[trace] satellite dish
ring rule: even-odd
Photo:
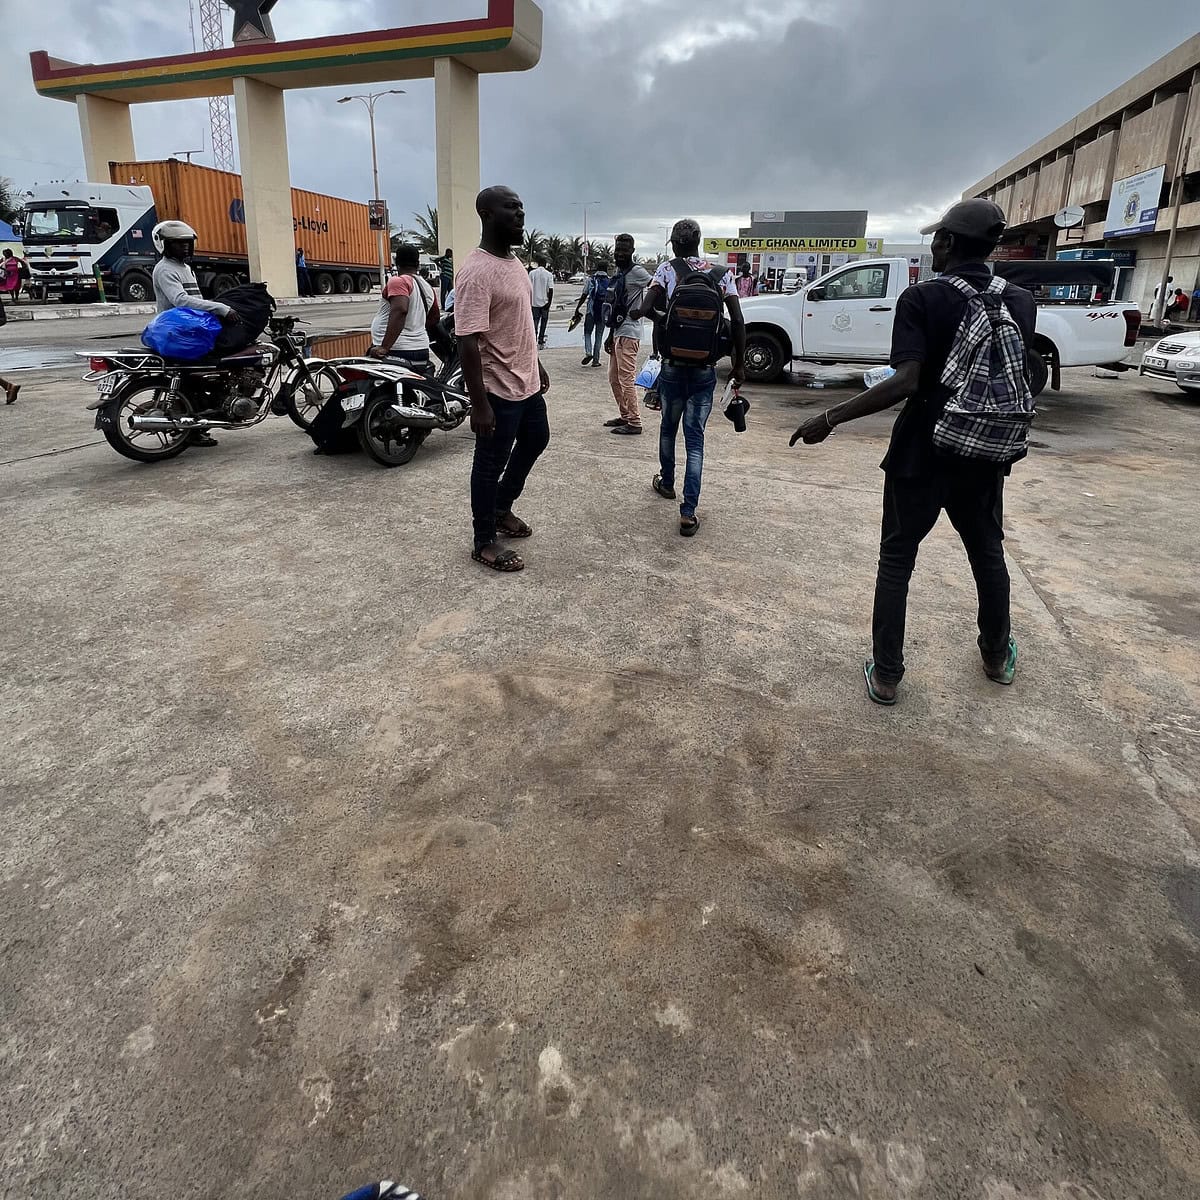
[[[1057,227],[1065,229],[1082,224],[1085,216],[1084,209],[1078,206],[1066,206],[1054,215],[1054,222]]]

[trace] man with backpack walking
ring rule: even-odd
[[[1013,683],[1018,650],[1010,628],[1009,577],[1003,554],[1003,484],[1012,464],[1025,456],[1034,407],[1028,383],[1028,349],[1033,343],[1036,309],[1031,293],[992,276],[986,262],[1007,225],[1003,210],[989,200],[973,199],[953,205],[940,220],[920,232],[934,234],[931,250],[936,278],[907,288],[897,303],[890,360],[895,373],[865,392],[804,422],[789,442],[821,443],[839,425],[907,402],[893,428],[890,445],[881,467],[885,473],[881,544],[873,614],[873,657],[864,664],[866,690],[874,703],[893,706],[904,671],[903,650],[908,588],[920,544],[945,510],[966,549],[978,592],[979,645],[985,674],[1000,685]]]
[[[633,311],[640,307],[646,287],[652,281],[649,272],[634,260],[635,240],[631,234],[619,234],[615,240],[614,253],[618,274],[609,289],[606,328],[609,332],[604,348],[610,354],[609,383],[618,407],[618,417],[606,421],[605,425],[615,434],[641,435],[642,427],[635,384],[642,333],[642,320],[633,316]]]
[[[697,221],[682,218],[671,230],[671,243],[676,258],[659,266],[636,317],[666,309],[659,334],[663,365],[657,383],[661,404],[660,469],[651,486],[660,497],[675,500],[675,442],[681,421],[684,429],[686,460],[680,516],[680,533],[687,538],[695,535],[699,527],[696,510],[700,494],[704,455],[704,430],[712,408],[716,377],[715,365],[724,352],[722,310],[728,310],[732,345],[732,380],[744,382],[745,328],[733,270],[709,263],[699,256],[701,232]]]
[[[610,282],[607,268],[600,266],[590,278],[583,293],[577,302],[574,316],[578,317],[582,307],[586,305],[584,324],[584,343],[585,353],[580,366],[599,366],[601,351],[604,339],[604,322],[603,313]]]

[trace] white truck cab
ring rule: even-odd
[[[149,187],[86,183],[45,186],[37,189],[25,204],[23,240],[30,270],[30,283],[37,295],[60,295],[65,299],[98,299],[100,286],[97,274],[111,277],[116,262],[129,254],[148,258],[152,265],[154,256],[151,240],[155,209],[153,193]],[[153,299],[152,294],[137,299]]]
[[[746,373],[749,381],[774,382],[792,362],[883,364],[889,359],[895,310],[900,295],[911,283],[907,258],[880,258],[857,261],[835,269],[793,294],[775,294],[746,299],[741,303],[747,327]],[[1049,381],[1057,389],[1061,366],[1119,365],[1135,342],[1141,312],[1126,304],[1039,304],[1032,388],[1036,396]]]

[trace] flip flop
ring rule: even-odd
[[[874,689],[872,682],[872,678],[875,668],[874,660],[866,660],[864,664],[864,674],[867,692],[869,697],[873,702],[882,706],[894,706],[897,698],[886,699],[880,696]]]
[[[1011,685],[1014,680],[1018,656],[1017,644],[1015,638],[1010,636],[1006,659],[1002,668],[994,672],[984,665],[984,671],[988,678],[995,682],[1005,686]]]

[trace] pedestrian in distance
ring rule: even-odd
[[[872,702],[893,706],[905,670],[903,652],[908,589],[920,544],[945,511],[966,549],[978,593],[978,644],[986,677],[1000,684],[1013,683],[1018,651],[1010,626],[1010,583],[1003,550],[1003,487],[1012,464],[1025,456],[1034,403],[1028,384],[1028,354],[1034,338],[1036,307],[1031,293],[993,276],[986,263],[1006,226],[1003,210],[989,200],[973,199],[953,205],[940,220],[920,232],[934,234],[930,251],[938,277],[909,287],[899,296],[889,361],[895,372],[863,393],[804,422],[792,436],[790,444],[823,442],[838,426],[907,401],[895,423],[882,468],[885,473],[881,541],[872,625],[873,657],[864,664],[865,687]]]
[[[440,259],[435,260],[439,271],[441,289],[440,301],[443,309],[447,309],[447,297],[454,285],[455,274],[452,248],[447,248]]]
[[[218,301],[204,298],[189,260],[193,256],[197,234],[194,229],[183,221],[169,220],[157,224],[152,231],[152,243],[161,256],[152,273],[157,309],[159,313],[178,307],[184,307],[212,313],[228,324],[241,324],[241,317],[231,307]],[[217,440],[204,430],[191,434],[191,445],[205,447],[217,446]]]
[[[618,408],[618,416],[604,423],[613,434],[641,435],[642,427],[635,382],[642,335],[642,319],[632,314],[640,309],[645,290],[652,278],[649,272],[635,260],[635,241],[632,235],[622,234],[615,239],[614,255],[617,273],[608,290],[605,351],[610,355],[609,370],[609,383]]]
[[[758,294],[758,281],[753,277],[751,265],[748,261],[744,260],[738,266],[737,287],[739,299],[750,298]]]
[[[0,292],[9,297],[13,303],[18,302],[21,283],[20,262],[10,249],[5,248],[0,266],[2,273],[0,277]]]
[[[394,360],[420,373],[430,364],[430,342],[429,329],[440,317],[437,296],[432,286],[420,276],[420,254],[417,246],[403,243],[396,250],[394,258],[396,273],[388,279],[382,292],[380,305],[371,327],[372,344],[367,353],[369,357]]]
[[[605,300],[610,283],[607,267],[599,266],[589,279],[582,294],[577,302],[574,316],[578,317],[582,307],[584,311],[584,333],[583,337],[585,354],[580,364],[585,367],[600,365],[600,355],[604,338],[603,313]]]
[[[14,403],[18,396],[21,385],[14,383],[0,376],[0,388],[5,392],[5,401],[6,405],[10,405]],[[5,326],[8,319],[3,304],[0,304],[0,327]]]
[[[512,250],[523,242],[525,215],[520,197],[509,187],[486,188],[475,201],[482,228],[481,245],[469,255],[457,275],[455,290],[456,332],[464,379],[472,404],[470,423],[476,439],[471,479],[471,498],[474,534],[472,558],[497,571],[509,573],[524,570],[524,561],[515,551],[501,547],[496,538],[529,538],[534,530],[512,511],[534,464],[548,445],[550,436],[545,399],[550,379],[539,361],[533,323],[529,274]]]
[[[532,300],[532,310],[538,347],[546,348],[546,329],[554,292],[554,277],[547,268],[545,256],[537,255],[534,260],[536,266],[530,273],[530,280]]]
[[[1158,308],[1160,293],[1162,285],[1160,283],[1155,285],[1153,292],[1152,302],[1149,317],[1151,321],[1158,319]],[[1173,291],[1171,287],[1173,280],[1173,276],[1168,276],[1167,281],[1167,287],[1166,300],[1164,304],[1163,313],[1164,318],[1168,315],[1167,306],[1170,302]]]
[[[1188,317],[1188,321],[1195,322],[1200,321],[1200,285],[1198,285],[1191,295]]]
[[[745,328],[733,270],[711,264],[700,257],[701,227],[692,219],[682,219],[673,226],[670,240],[676,257],[658,267],[637,316],[664,310],[660,334],[663,365],[657,383],[661,405],[660,444],[660,473],[653,477],[652,488],[660,497],[675,500],[675,442],[681,422],[684,430],[686,460],[680,516],[680,533],[689,538],[700,529],[696,509],[699,501],[703,468],[705,427],[711,411],[716,379],[715,366],[723,351],[723,310],[728,310],[732,343],[732,380],[744,382]]]
[[[298,295],[302,297],[312,296],[313,292],[311,280],[303,247],[298,247],[296,251],[296,267],[298,291]]]

